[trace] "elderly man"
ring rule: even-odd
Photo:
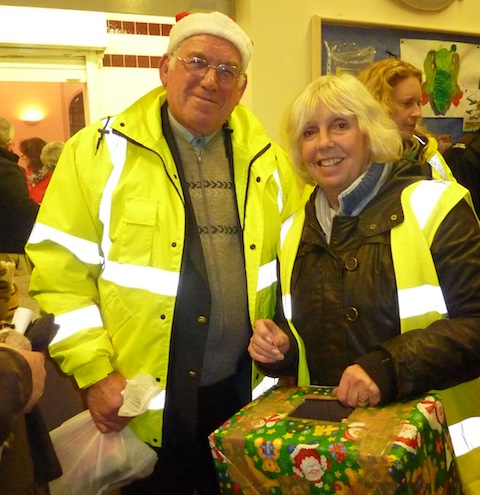
[[[188,14],[179,20],[171,30],[168,50],[159,63],[163,86],[149,93],[119,115],[84,129],[67,142],[48,190],[27,248],[35,266],[30,290],[45,311],[55,313],[60,329],[49,350],[66,374],[73,374],[80,387],[87,389],[88,406],[100,432],[120,431],[130,420],[118,414],[126,381],[140,374],[150,375],[167,392],[164,406],[151,402],[148,410],[129,422],[134,432],[158,452],[159,460],[153,475],[124,489],[125,493],[212,494],[219,492],[207,440],[208,434],[249,401],[253,374],[247,347],[254,319],[274,315],[276,284],[276,253],[281,223],[299,206],[296,183],[285,153],[271,141],[252,113],[239,104],[247,83],[246,71],[253,45],[243,30],[226,15],[217,12]]]

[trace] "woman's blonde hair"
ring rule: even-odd
[[[64,142],[58,141],[54,141],[45,145],[42,150],[40,155],[40,159],[43,165],[50,170],[54,169],[59,159],[64,146]]]
[[[399,159],[402,155],[403,148],[400,133],[396,125],[379,103],[372,96],[363,84],[355,77],[346,73],[338,75],[324,75],[309,84],[295,100],[287,111],[285,130],[288,150],[294,167],[302,179],[308,183],[313,183],[305,167],[301,154],[301,145],[304,128],[314,115],[319,105],[323,105],[332,112],[337,114],[356,117],[360,131],[366,136],[372,162],[384,163]]]

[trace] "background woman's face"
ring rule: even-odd
[[[30,159],[25,155],[21,152],[19,154],[19,165],[24,168],[26,169],[30,168]]]
[[[338,206],[337,196],[346,189],[361,175],[366,171],[370,163],[370,153],[367,137],[360,131],[357,118],[355,116],[333,113],[325,105],[320,104],[311,118],[304,127],[300,144],[302,157],[307,171],[311,177],[325,192],[332,208]]]
[[[393,88],[391,104],[391,116],[399,128],[402,138],[405,141],[412,138],[417,121],[422,117],[421,105],[422,95],[421,85],[418,79],[413,75],[402,80]]]

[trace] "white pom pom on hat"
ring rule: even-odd
[[[226,39],[236,46],[240,53],[242,60],[242,70],[246,70],[250,60],[253,48],[252,41],[238,24],[229,17],[222,13],[216,11],[207,13],[200,12],[198,13],[182,13],[177,16],[177,21],[170,31],[167,53],[171,54],[178,45],[186,39],[195,35],[208,34]]]

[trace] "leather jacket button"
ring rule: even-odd
[[[349,307],[346,312],[346,316],[349,321],[353,322],[357,320],[359,315],[358,312],[358,310],[354,307]]]
[[[199,317],[198,315],[197,321],[198,323],[203,325],[207,323],[207,317],[203,316],[205,315],[200,315]]]
[[[350,257],[346,260],[345,265],[346,269],[349,271],[353,271],[357,269],[358,265],[358,260],[354,257]]]

